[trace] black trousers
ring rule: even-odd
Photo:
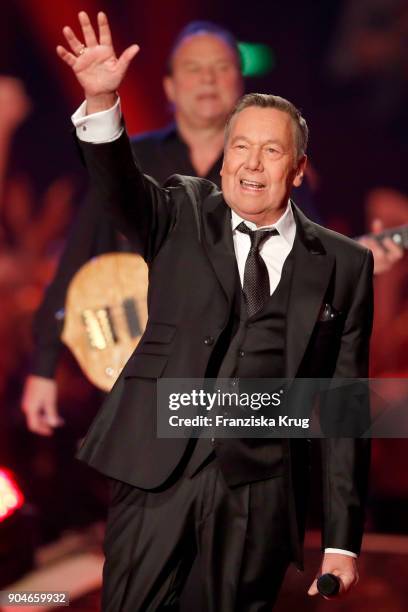
[[[180,595],[195,557],[198,553],[204,592],[204,604],[199,604],[208,612],[258,612],[272,610],[290,560],[287,500],[284,478],[278,477],[245,485],[231,489],[227,487],[216,460],[211,461],[192,478],[182,475],[162,490],[144,491],[119,482],[113,482],[104,546],[105,557],[102,612],[134,612],[166,610],[178,610]]]

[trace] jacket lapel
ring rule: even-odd
[[[230,306],[234,295],[238,271],[233,242],[231,223],[231,213],[230,209],[224,201],[221,194],[217,193],[208,197],[203,206],[203,229],[204,237],[203,244],[218,280],[225,294]]]
[[[295,377],[311,336],[313,329],[318,318],[324,297],[327,290],[334,264],[334,257],[326,252],[317,234],[315,225],[292,203],[297,227],[294,249],[294,267],[289,300],[286,329],[285,377],[290,378]]]

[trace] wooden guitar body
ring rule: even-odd
[[[143,259],[137,255],[125,253],[109,253],[94,258],[88,262],[75,274],[68,289],[65,310],[65,321],[62,336],[62,340],[71,350],[88,379],[94,384],[105,391],[109,391],[118,377],[125,364],[136,347],[146,326],[147,314],[148,269]]]

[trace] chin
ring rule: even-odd
[[[225,117],[226,114],[224,109],[218,105],[212,105],[204,106],[200,108],[197,114],[201,119],[206,120],[214,120],[218,118]]]
[[[247,205],[243,205],[236,209],[237,213],[241,216],[245,215],[248,216],[254,216],[262,214],[265,212],[264,208],[261,208]]]
[[[259,196],[250,194],[250,196],[243,201],[241,201],[241,205],[242,209],[255,214],[261,213],[267,209],[267,205]]]

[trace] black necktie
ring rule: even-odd
[[[267,267],[259,252],[262,244],[266,239],[272,235],[278,235],[279,233],[276,229],[270,230],[257,230],[253,231],[243,222],[238,225],[236,229],[241,232],[249,235],[251,239],[251,247],[245,264],[243,290],[245,296],[248,314],[249,318],[260,310],[270,295],[269,277]]]

